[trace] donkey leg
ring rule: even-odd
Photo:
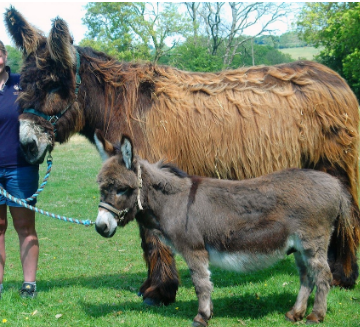
[[[185,260],[190,270],[192,279],[195,289],[198,300],[198,312],[193,321],[193,326],[198,327],[203,326],[207,326],[208,320],[212,317],[213,311],[213,305],[211,299],[211,294],[213,286],[210,280],[210,272],[208,268],[209,262],[208,256],[208,252],[204,249],[202,250],[189,250],[185,255],[183,254]]]
[[[307,316],[307,323],[318,323],[323,321],[325,317],[327,309],[327,295],[330,289],[330,285],[332,280],[332,276],[330,268],[327,262],[326,249],[319,249],[314,257],[309,259],[309,269],[313,275],[316,287],[315,297],[313,310],[309,316]]]
[[[294,322],[301,321],[305,314],[307,307],[307,302],[310,295],[314,287],[314,283],[312,279],[308,274],[308,270],[300,252],[295,252],[294,255],[296,263],[298,268],[300,279],[300,289],[295,303],[292,309],[286,313],[285,317],[290,321]]]
[[[163,244],[157,236],[155,231],[150,230],[139,224],[140,231],[140,235],[142,239],[142,246],[144,253],[144,257],[148,270],[148,277],[141,287],[139,292],[143,297],[144,303],[151,305],[159,305],[162,303],[165,305],[175,302],[176,293],[178,289],[179,281],[178,275],[173,254],[170,248]]]

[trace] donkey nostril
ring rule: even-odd
[[[104,236],[105,235],[108,233],[109,233],[109,225],[105,223],[104,223],[100,225],[96,224],[95,227],[96,230],[99,234]]]
[[[35,140],[31,140],[25,143],[21,143],[21,148],[24,153],[28,155],[35,156],[37,156],[38,152],[37,144]]]
[[[36,141],[34,140],[32,140],[25,143],[21,143],[21,148],[23,151],[25,153],[35,155],[33,154],[37,154],[37,148]]]
[[[28,150],[32,155],[36,155],[38,151],[37,150],[37,145],[35,140],[33,140],[29,142],[27,146],[28,146]]]

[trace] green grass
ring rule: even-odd
[[[0,302],[0,324],[14,326],[190,326],[197,309],[197,301],[188,270],[182,258],[176,257],[181,280],[176,303],[166,307],[153,308],[142,305],[142,299],[135,294],[146,277],[146,272],[136,222],[131,223],[123,229],[119,229],[113,238],[105,239],[95,232],[94,227],[86,227],[57,220],[38,214],[37,219],[37,229],[40,242],[40,253],[37,286],[39,293],[36,299],[21,299],[18,294],[22,279],[17,237],[11,222],[6,236],[7,260],[4,284],[5,291]],[[212,269],[214,316],[209,326],[254,326],[258,327],[279,326],[293,326],[284,319],[284,314],[294,303],[299,285],[293,258],[291,256],[271,269],[252,274],[244,275]],[[54,163],[49,182],[38,202],[38,207],[58,214],[80,219],[96,219],[99,194],[95,180],[101,164],[99,157],[92,145],[77,136],[67,144],[59,146],[53,151]],[[328,313],[324,326],[334,326],[349,327],[360,326],[360,284],[354,290],[348,291],[335,288],[330,291],[328,298]],[[43,176],[47,165],[43,165],[41,176]],[[310,301],[310,310],[313,303],[313,296]]]
[[[310,47],[300,47],[298,48],[292,48],[278,49],[282,52],[286,54],[290,54],[293,59],[297,60],[301,58],[302,59],[313,60],[315,55],[317,55],[319,54],[321,50],[320,48]]]

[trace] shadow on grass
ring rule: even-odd
[[[282,292],[277,294],[273,294],[257,299],[253,294],[247,293],[242,295],[225,297],[213,299],[214,311],[214,317],[236,318],[241,320],[254,319],[260,319],[269,314],[276,313],[283,315],[290,310],[296,299],[296,295],[286,292]],[[170,318],[177,317],[192,320],[197,313],[198,304],[198,300],[181,300],[166,307],[151,307],[147,306],[140,301],[138,303],[130,302],[122,302],[110,304],[108,303],[98,304],[81,301],[78,303],[82,306],[85,313],[93,318],[97,318],[112,314],[119,312],[129,312],[148,313],[155,314]],[[310,300],[309,305],[312,309],[312,304]]]
[[[274,294],[256,297],[255,291],[246,291],[230,295],[218,295],[213,299],[214,311],[214,317],[223,317],[243,319],[259,319],[270,313],[278,313],[283,316],[289,310],[290,310],[296,299],[296,294],[289,292],[282,288],[279,288],[279,292]],[[103,303],[97,304],[81,301],[79,303],[83,308],[84,312],[91,317],[96,318],[119,312],[146,312],[159,315],[170,318],[176,316],[191,321],[197,313],[198,302],[195,298],[195,290],[192,296],[195,300],[186,300],[178,299],[175,303],[168,306],[154,307],[150,307],[143,304],[141,297],[138,302],[128,301],[120,301],[116,303]],[[212,281],[214,285],[214,289],[245,285],[249,283],[261,283],[275,275],[297,275],[297,271],[294,262],[289,260],[285,260],[270,268],[251,274],[241,274],[234,272],[229,272],[216,268],[212,268]],[[181,282],[180,287],[193,288],[190,273],[186,268],[179,271]],[[308,306],[312,306],[311,299]],[[126,287],[122,290],[129,290]]]
[[[146,272],[144,266],[144,271],[140,273],[136,273],[122,272],[118,274],[102,274],[89,276],[83,275],[74,277],[42,280],[37,281],[42,292],[46,292],[58,288],[64,288],[78,286],[93,289],[107,287],[113,289],[115,288],[134,291],[134,287],[140,288],[141,284],[146,280]],[[293,276],[298,274],[294,263],[289,258],[269,268],[248,274],[243,274],[235,272],[223,270],[215,267],[210,267],[211,273],[211,279],[215,288],[221,288],[250,283],[257,283],[269,279],[269,277],[278,275]],[[193,288],[189,269],[179,269],[180,283],[180,287]],[[19,280],[8,280],[7,283],[9,286],[18,285]]]
[[[122,272],[118,274],[102,274],[89,276],[83,275],[74,277],[66,278],[39,280],[38,285],[42,292],[47,292],[57,288],[64,288],[78,286],[91,289],[104,288],[116,289],[137,292],[141,285],[146,280],[146,272],[144,268],[144,272],[138,273],[130,273]],[[223,288],[250,283],[260,283],[268,279],[272,276],[282,275],[289,276],[297,276],[297,271],[294,262],[289,259],[287,259],[269,268],[249,274],[243,274],[235,272],[227,271],[214,267],[210,267],[211,273],[211,280],[216,288]],[[193,288],[190,273],[188,269],[179,269],[180,283],[180,287]],[[6,282],[9,286],[18,285],[19,281],[10,280]]]

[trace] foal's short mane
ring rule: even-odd
[[[164,161],[160,161],[158,164],[158,168],[161,169],[165,169],[169,171],[171,173],[175,175],[180,178],[185,178],[190,177],[187,173],[183,171],[176,166],[170,163],[165,163]]]

